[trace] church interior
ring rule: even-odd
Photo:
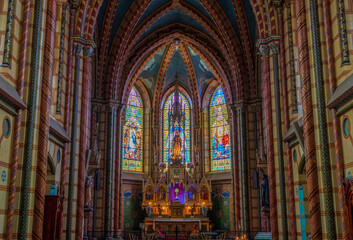
[[[353,240],[353,127],[350,122],[353,118],[353,0],[63,0],[0,0],[0,239],[40,240],[157,239],[313,239]]]

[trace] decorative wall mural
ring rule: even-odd
[[[188,49],[190,53],[194,68],[198,83],[198,86],[200,95],[201,95],[204,88],[209,81],[210,79],[214,78],[214,76],[209,67],[200,56],[189,47],[188,48]]]
[[[167,166],[171,159],[180,156],[182,162],[186,164],[190,161],[190,110],[189,105],[184,95],[177,90],[169,96],[165,104],[164,111],[163,123],[164,139],[164,154],[163,159]],[[179,114],[179,117],[175,116]]]
[[[219,230],[230,230],[230,211],[231,213],[230,204],[230,192],[228,188],[230,188],[229,184],[224,186],[220,185],[216,185],[218,186],[213,186],[212,197],[212,202],[213,206],[211,211],[210,212],[210,218],[215,227],[212,228]]]
[[[127,106],[126,107],[125,124],[123,128],[123,154],[123,170],[142,171],[143,142],[143,106],[141,98],[139,94],[135,88],[133,88],[130,93]]]
[[[140,77],[146,84],[146,85],[150,91],[153,97],[155,85],[157,78],[161,62],[162,61],[165,49],[164,47],[163,49],[154,56],[147,64],[144,68],[140,75]]]
[[[2,142],[4,138],[8,138],[10,136],[11,130],[11,125],[9,117],[8,118],[7,116],[3,118],[2,125],[2,131],[0,137],[0,145],[1,147],[1,142]]]
[[[230,131],[230,127],[228,123],[228,113],[224,94],[222,89],[219,85],[215,91],[211,99],[210,110],[210,117],[211,151],[211,171],[223,170],[227,170],[231,168],[231,152]]]

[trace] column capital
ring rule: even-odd
[[[266,38],[260,39],[259,39],[256,45],[259,50],[259,55],[267,57],[270,56],[277,54],[279,54],[280,50],[280,35],[272,35]]]
[[[77,48],[80,50],[74,53],[76,54],[80,54],[81,49],[83,49],[83,55],[81,55],[85,58],[87,58],[91,57],[96,47],[96,45],[93,39],[86,39],[80,36],[76,36],[73,36],[73,38],[75,49]]]

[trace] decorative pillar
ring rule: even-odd
[[[66,132],[68,133],[70,129],[70,117],[71,95],[72,76],[73,54],[74,53],[73,46],[73,35],[74,27],[75,9],[71,8],[70,9],[69,35],[68,43],[67,66],[66,89],[65,93],[66,93],[64,109],[64,127]],[[65,189],[67,183],[66,179],[67,173],[66,169],[67,165],[67,160],[69,152],[69,144],[66,144],[63,152],[61,165],[60,182],[60,195],[65,198]],[[63,226],[64,212],[65,211],[61,212],[59,227],[58,232],[59,230],[59,239],[61,239],[63,232]],[[63,204],[66,202],[64,198]]]
[[[326,114],[326,105],[324,84],[323,75],[321,49],[320,34],[320,30],[317,1],[310,0],[310,4],[312,29],[311,33],[312,33],[314,55],[314,59],[316,87],[316,93],[318,104],[318,112],[319,124],[321,152],[322,166],[323,172],[324,198],[326,209],[327,227],[328,235],[328,239],[336,239],[336,232],[334,211],[333,198],[332,186],[331,169],[329,148],[328,139],[327,127]]]
[[[124,105],[118,105],[116,111],[116,125],[115,123],[116,131],[116,144],[115,169],[114,184],[115,188],[114,193],[114,229],[113,227],[114,232],[118,232],[119,228],[120,220],[119,215],[120,217],[120,201],[121,183],[122,161],[122,154],[121,150],[122,146],[122,131],[121,133],[122,127],[122,118],[121,114],[124,108]]]
[[[288,91],[287,87],[286,64],[285,54],[284,31],[283,14],[283,10],[282,6],[277,7],[279,20],[280,42],[280,51],[281,69],[282,91],[283,97],[283,101],[284,121],[285,131],[288,131],[290,127],[289,111],[289,107],[287,91]],[[293,170],[293,166],[291,154],[291,150],[287,141],[285,144],[288,172],[287,170],[288,182],[289,206],[290,222],[289,227],[291,234],[292,239],[297,239],[296,212],[295,211],[295,195],[294,191]],[[292,89],[295,88],[295,99],[293,99],[294,104],[293,108],[297,111],[296,88],[295,79],[295,75],[292,76],[294,70],[291,65],[291,73]],[[290,3],[287,6],[287,10],[290,14]],[[292,56],[290,52],[290,66],[292,63]],[[293,43],[291,38],[289,44],[293,44]],[[288,21],[291,17],[291,13],[288,17]],[[292,52],[293,49],[293,45],[290,47]],[[291,18],[289,23],[287,23],[291,25]],[[288,30],[292,31],[290,26]],[[294,59],[293,64],[294,66]]]
[[[40,109],[40,124],[38,142],[38,152],[36,174],[36,181],[34,205],[33,228],[33,239],[42,239],[45,201],[45,193],[46,179],[48,155],[49,129],[50,114],[53,70],[54,48],[55,33],[56,13],[56,0],[49,0],[47,12],[45,33],[44,48],[44,57],[43,66],[42,83]]]
[[[75,56],[74,82],[73,102],[72,107],[72,113],[71,136],[71,145],[70,154],[69,177],[68,188],[67,211],[66,235],[66,240],[71,240],[72,218],[72,208],[74,184],[75,164],[76,145],[77,131],[77,123],[79,92],[80,70],[80,52],[82,48],[81,44],[76,44],[74,52]]]
[[[338,183],[338,190],[340,215],[342,234],[342,239],[346,240],[350,240],[350,236],[348,216],[348,210],[347,205],[345,200],[344,171],[344,165],[342,147],[341,130],[339,117],[336,114],[336,109],[332,109],[333,128],[335,154],[336,158],[336,163]],[[333,51],[333,45],[331,25],[330,6],[330,1],[326,0],[323,0],[323,6],[325,37],[327,61],[328,63],[328,74],[330,89],[330,95],[332,96],[336,88],[336,82],[335,61]]]
[[[249,237],[250,229],[250,224],[249,201],[249,185],[248,178],[249,180],[248,173],[248,157],[247,136],[247,122],[246,124],[247,118],[246,119],[247,111],[247,105],[243,104],[237,107],[240,115],[240,120],[239,124],[240,128],[241,150],[241,157],[242,187],[242,198],[243,220],[243,230]]]
[[[234,205],[233,203],[234,211],[234,217],[235,231],[241,231],[240,226],[241,226],[240,222],[241,218],[240,194],[240,189],[239,182],[240,184],[239,171],[239,158],[238,145],[239,147],[238,138],[238,134],[237,113],[237,105],[231,105],[230,108],[232,112],[232,134],[231,134],[233,146],[232,148],[233,152],[232,157],[232,167],[233,175],[232,173],[233,181],[233,185],[234,189],[233,193]]]
[[[342,65],[350,65],[350,60],[349,56],[350,56],[349,52],[349,48],[347,38],[348,40],[346,23],[345,12],[345,0],[338,0],[338,5],[339,15],[338,20],[340,24],[340,35],[341,47],[341,51]]]
[[[111,221],[112,223],[112,180],[112,176],[114,156],[114,146],[113,146],[115,130],[115,105],[106,105],[107,111],[107,133],[106,166],[106,182],[105,187],[106,187],[105,191],[104,222],[104,236],[106,240],[111,238],[110,232],[112,231]]]
[[[13,20],[14,0],[9,0],[8,4],[7,19],[6,29],[4,49],[3,62],[2,66],[9,67],[10,67],[10,58],[11,46],[12,30]]]
[[[262,58],[263,77],[262,77],[264,84],[264,99],[265,117],[266,139],[267,158],[268,168],[269,187],[270,207],[270,215],[271,229],[272,239],[276,240],[279,239],[278,229],[277,214],[277,208],[276,185],[275,167],[274,156],[274,149],[272,114],[271,91],[270,69],[269,62],[269,47],[264,46],[260,45],[259,48]]]
[[[12,160],[10,166],[9,196],[8,197],[7,222],[6,234],[5,238],[8,240],[12,239],[14,213],[15,207],[16,188],[17,176],[18,163],[19,157],[21,125],[22,121],[23,113],[23,109],[18,109],[15,124],[12,155]],[[28,32],[29,22],[30,4],[30,0],[23,1],[23,14],[21,30],[21,40],[20,45],[21,47],[19,63],[19,73],[17,83],[17,90],[21,99],[23,99],[24,91],[24,87],[26,64],[26,60],[28,44]]]
[[[273,63],[274,88],[275,98],[276,125],[277,139],[278,162],[279,168],[279,177],[280,191],[281,211],[283,239],[288,239],[287,218],[287,208],[286,204],[287,200],[286,195],[286,190],[285,175],[284,162],[283,155],[284,157],[283,148],[282,123],[281,110],[282,110],[280,101],[281,97],[280,89],[279,76],[278,62],[279,46],[279,37],[276,36],[276,41],[271,41],[269,45],[270,49],[270,55],[272,55]]]
[[[56,100],[56,112],[57,114],[61,114],[61,91],[62,87],[63,69],[63,60],[64,52],[65,36],[66,16],[66,9],[67,5],[62,3],[61,27],[60,36],[60,41],[59,60],[58,79],[57,95]]]
[[[313,108],[311,90],[310,66],[309,59],[309,53],[306,20],[306,13],[305,0],[297,0],[295,1],[297,21],[297,32],[299,51],[299,66],[301,86],[303,111],[303,126],[304,136],[305,154],[306,168],[308,192],[308,197],[310,217],[311,235],[312,240],[322,238],[320,203],[318,179],[318,174],[316,156],[315,132],[314,123]]]
[[[81,106],[80,129],[79,157],[78,166],[78,176],[77,199],[76,224],[75,237],[76,240],[82,239],[83,235],[84,209],[85,184],[86,174],[86,164],[87,142],[88,136],[87,132],[89,123],[88,122],[88,108],[91,94],[89,90],[89,86],[91,79],[91,70],[91,57],[93,50],[91,46],[83,48],[83,68],[82,85]]]
[[[20,208],[19,224],[18,239],[22,240],[26,240],[28,220],[28,214],[30,198],[30,192],[31,172],[33,152],[33,140],[35,128],[36,102],[37,104],[37,91],[39,80],[40,61],[41,51],[40,53],[41,38],[42,8],[43,0],[35,0],[34,15],[33,26],[32,39],[31,64],[29,97],[28,98],[27,119],[24,152],[22,176],[22,182]]]

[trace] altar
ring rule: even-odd
[[[175,231],[177,226],[177,231],[189,231],[193,230],[202,231],[209,231],[210,220],[207,216],[208,211],[212,209],[211,190],[211,185],[204,175],[200,174],[200,162],[198,158],[191,162],[186,149],[184,128],[186,128],[185,123],[185,115],[183,111],[183,106],[181,103],[178,90],[175,91],[175,101],[167,114],[169,121],[167,133],[169,133],[166,139],[167,152],[165,160],[160,162],[156,161],[155,164],[157,174],[149,177],[143,181],[143,195],[142,206],[146,212],[146,217],[144,221],[147,231]]]
[[[195,229],[195,230],[200,231],[209,231],[210,220],[206,216],[205,218],[201,217],[202,218],[146,218],[144,222],[145,222],[146,226],[146,231],[155,231],[159,230],[163,232],[166,231],[171,232],[176,230],[176,226],[178,226],[178,231],[186,232],[189,231],[189,232]]]

